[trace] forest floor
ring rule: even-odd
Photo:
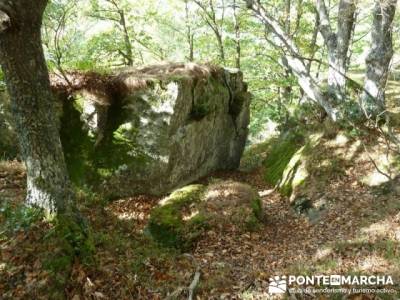
[[[293,299],[400,299],[400,207],[399,194],[394,190],[388,190],[385,185],[371,187],[361,182],[361,178],[374,167],[370,161],[353,159],[339,166],[344,172],[331,175],[319,198],[330,199],[331,206],[317,219],[311,219],[304,215],[296,213],[286,198],[264,182],[263,167],[247,173],[237,171],[217,173],[202,180],[205,182],[219,178],[250,183],[261,195],[268,222],[257,232],[239,234],[233,230],[223,232],[209,230],[190,253],[182,253],[156,245],[144,232],[150,210],[157,204],[159,198],[146,196],[131,197],[107,203],[95,197],[82,197],[81,210],[90,223],[96,249],[93,262],[84,262],[78,259],[71,261],[65,260],[58,244],[51,235],[53,225],[41,219],[20,224],[21,215],[29,219],[29,213],[17,210],[25,195],[25,171],[19,162],[0,162],[0,195],[9,202],[0,215],[0,299],[60,299],[65,295],[69,299],[187,299],[188,289],[197,270],[201,273],[195,295],[200,299],[273,299],[267,295],[269,278],[278,275],[305,275],[336,274],[391,275],[395,284],[392,288],[395,293],[375,295],[321,295],[283,296]]]

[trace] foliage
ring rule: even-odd
[[[0,195],[0,218],[3,222],[0,222],[0,230],[7,232],[11,234],[21,230],[25,231],[29,229],[31,225],[42,219],[44,216],[43,212],[39,209],[34,208],[23,205],[15,205],[4,199],[1,199]]]

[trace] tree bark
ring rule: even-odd
[[[309,99],[310,99],[321,106],[332,120],[336,121],[340,118],[339,113],[329,102],[313,77],[307,72],[307,68],[294,41],[289,37],[281,27],[278,22],[271,18],[267,13],[258,0],[246,0],[247,7],[252,10],[255,14],[273,33],[273,40],[269,41],[276,47],[287,50],[282,58],[282,66],[291,70],[296,77],[300,86],[304,91]]]
[[[308,76],[311,72],[311,68],[313,60],[317,51],[317,40],[319,29],[319,23],[320,25],[319,16],[317,12],[315,15],[315,22],[314,29],[311,41],[310,48],[311,49],[310,54],[310,59],[307,64],[306,66]]]
[[[392,26],[396,8],[397,0],[376,0],[373,13],[373,24],[371,32],[371,48],[366,60],[366,67],[367,65],[364,87],[364,91],[361,97],[361,105],[364,112],[368,118],[380,116],[378,115],[385,111],[385,88],[388,76],[390,62],[393,55],[392,32]]]
[[[204,4],[201,0],[193,0],[194,3],[203,11],[202,18],[212,30],[214,33],[217,41],[219,54],[221,62],[225,65],[225,52],[223,35],[223,31],[222,27],[223,27],[225,7],[223,3],[222,8],[222,12],[221,25],[218,24],[216,12],[213,0],[208,0],[208,4]]]
[[[186,33],[189,50],[189,54],[188,59],[191,63],[192,62],[194,61],[194,35],[193,30],[191,24],[190,18],[189,5],[188,0],[185,0],[185,13]]]
[[[337,27],[337,31],[335,34],[332,30],[328,13],[324,0],[317,0],[317,10],[319,14],[320,22],[320,30],[328,50],[328,81],[329,95],[336,100],[344,100],[345,94],[346,77],[345,77],[347,62],[347,55],[350,41],[353,29],[353,25],[355,20],[355,13],[356,9],[355,0],[341,0],[339,4]]]
[[[236,0],[233,0],[233,8],[234,20],[235,40],[236,48],[235,67],[238,69],[242,68],[241,67],[241,39],[240,22],[238,13],[236,4],[237,6]]]
[[[67,213],[74,205],[74,194],[68,177],[58,130],[57,119],[54,106],[55,100],[50,88],[48,73],[41,42],[41,25],[43,13],[47,4],[47,0],[20,0],[10,1],[0,0],[0,15],[9,17],[8,26],[4,26],[0,32],[0,59],[11,101],[13,116],[20,145],[21,153],[27,168],[27,204],[45,209],[49,213]]]
[[[287,36],[291,36],[291,21],[290,17],[291,13],[291,0],[286,0],[285,3],[285,32]],[[284,74],[285,79],[286,81],[286,86],[284,87],[283,96],[286,101],[290,101],[291,100],[292,92],[292,88],[291,86],[287,84],[289,81],[290,77],[292,73],[290,69],[285,69]]]
[[[126,54],[125,56],[127,61],[127,65],[129,66],[133,66],[133,53],[132,44],[131,44],[128,30],[127,26],[126,21],[124,10],[120,9],[119,8],[118,12],[120,16],[120,25],[121,25],[124,37],[124,42]]]

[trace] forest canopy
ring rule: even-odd
[[[0,0],[0,299],[382,299],[398,299],[400,292],[400,27],[399,4],[396,0]],[[309,282],[300,282],[306,277],[325,273],[331,284]],[[371,279],[360,288],[359,276]],[[386,279],[383,284],[375,284],[376,275]]]

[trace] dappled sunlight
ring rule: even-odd
[[[361,228],[360,232],[366,234],[370,237],[376,238],[379,237],[386,237],[390,236],[391,232],[397,230],[395,229],[400,229],[400,225],[390,221],[391,220],[383,220],[376,223],[374,223],[365,228]]]
[[[112,216],[119,220],[132,222],[139,226],[134,229],[140,231],[144,226],[148,219],[148,213],[158,200],[156,197],[142,196],[138,196],[136,197],[131,197],[126,199],[122,199],[114,201],[109,205],[105,207],[105,212],[109,213]]]
[[[145,219],[145,215],[144,213],[130,212],[125,212],[121,213],[118,213],[114,214],[118,219],[123,220],[143,220]]]
[[[260,197],[264,197],[269,195],[273,193],[274,191],[275,193],[275,189],[268,189],[266,190],[262,190],[258,191],[258,193]]]
[[[349,161],[353,159],[356,159],[356,155],[360,150],[361,145],[361,141],[357,140],[358,141],[354,141],[344,154],[344,159],[348,160]]]
[[[283,1],[195,0],[38,0],[0,0],[0,249],[0,299],[93,299],[198,300],[202,299],[283,300],[388,300],[400,297],[400,59],[400,17],[396,0],[287,0]],[[375,277],[393,277],[395,294],[383,295],[377,290],[390,284],[366,280]],[[316,282],[311,277],[331,279]],[[363,277],[361,284],[350,278]],[[42,199],[29,206],[35,196]],[[303,278],[305,282],[293,281],[294,277]]]
[[[378,186],[389,181],[390,179],[395,177],[396,175],[400,174],[400,170],[398,164],[398,157],[389,152],[385,153],[379,150],[379,145],[374,147],[373,151],[367,153],[365,152],[361,155],[360,159],[372,164],[371,159],[376,166],[367,172],[360,180],[360,181],[369,186]]]
[[[0,262],[0,272],[1,272],[5,271],[8,265],[8,264],[4,262]]]
[[[392,265],[393,264],[384,258],[376,254],[373,254],[360,258],[358,262],[358,270],[361,271],[368,271],[369,273],[380,272],[387,272]]]
[[[319,249],[317,250],[313,258],[314,260],[319,261],[317,260],[322,260],[329,256],[333,253],[333,249],[330,247],[325,247],[321,249]]]
[[[234,188],[225,188],[221,189],[211,189],[207,191],[205,195],[205,199],[206,201],[213,200],[220,197],[227,197],[240,194],[241,192]]]
[[[329,147],[345,147],[348,142],[349,142],[349,138],[342,132],[340,132],[336,135],[335,139],[329,140],[323,144],[326,146]]]
[[[211,190],[207,191],[205,195],[205,199],[210,200],[217,198],[221,196],[225,193],[225,191],[217,190]]]
[[[181,218],[185,221],[186,221],[190,220],[199,215],[199,211],[198,210],[194,210],[196,211],[193,211],[189,214],[187,215],[185,215]]]
[[[389,181],[389,178],[377,170],[373,170],[371,173],[362,178],[362,182],[367,185],[372,187],[373,186],[378,186]]]

